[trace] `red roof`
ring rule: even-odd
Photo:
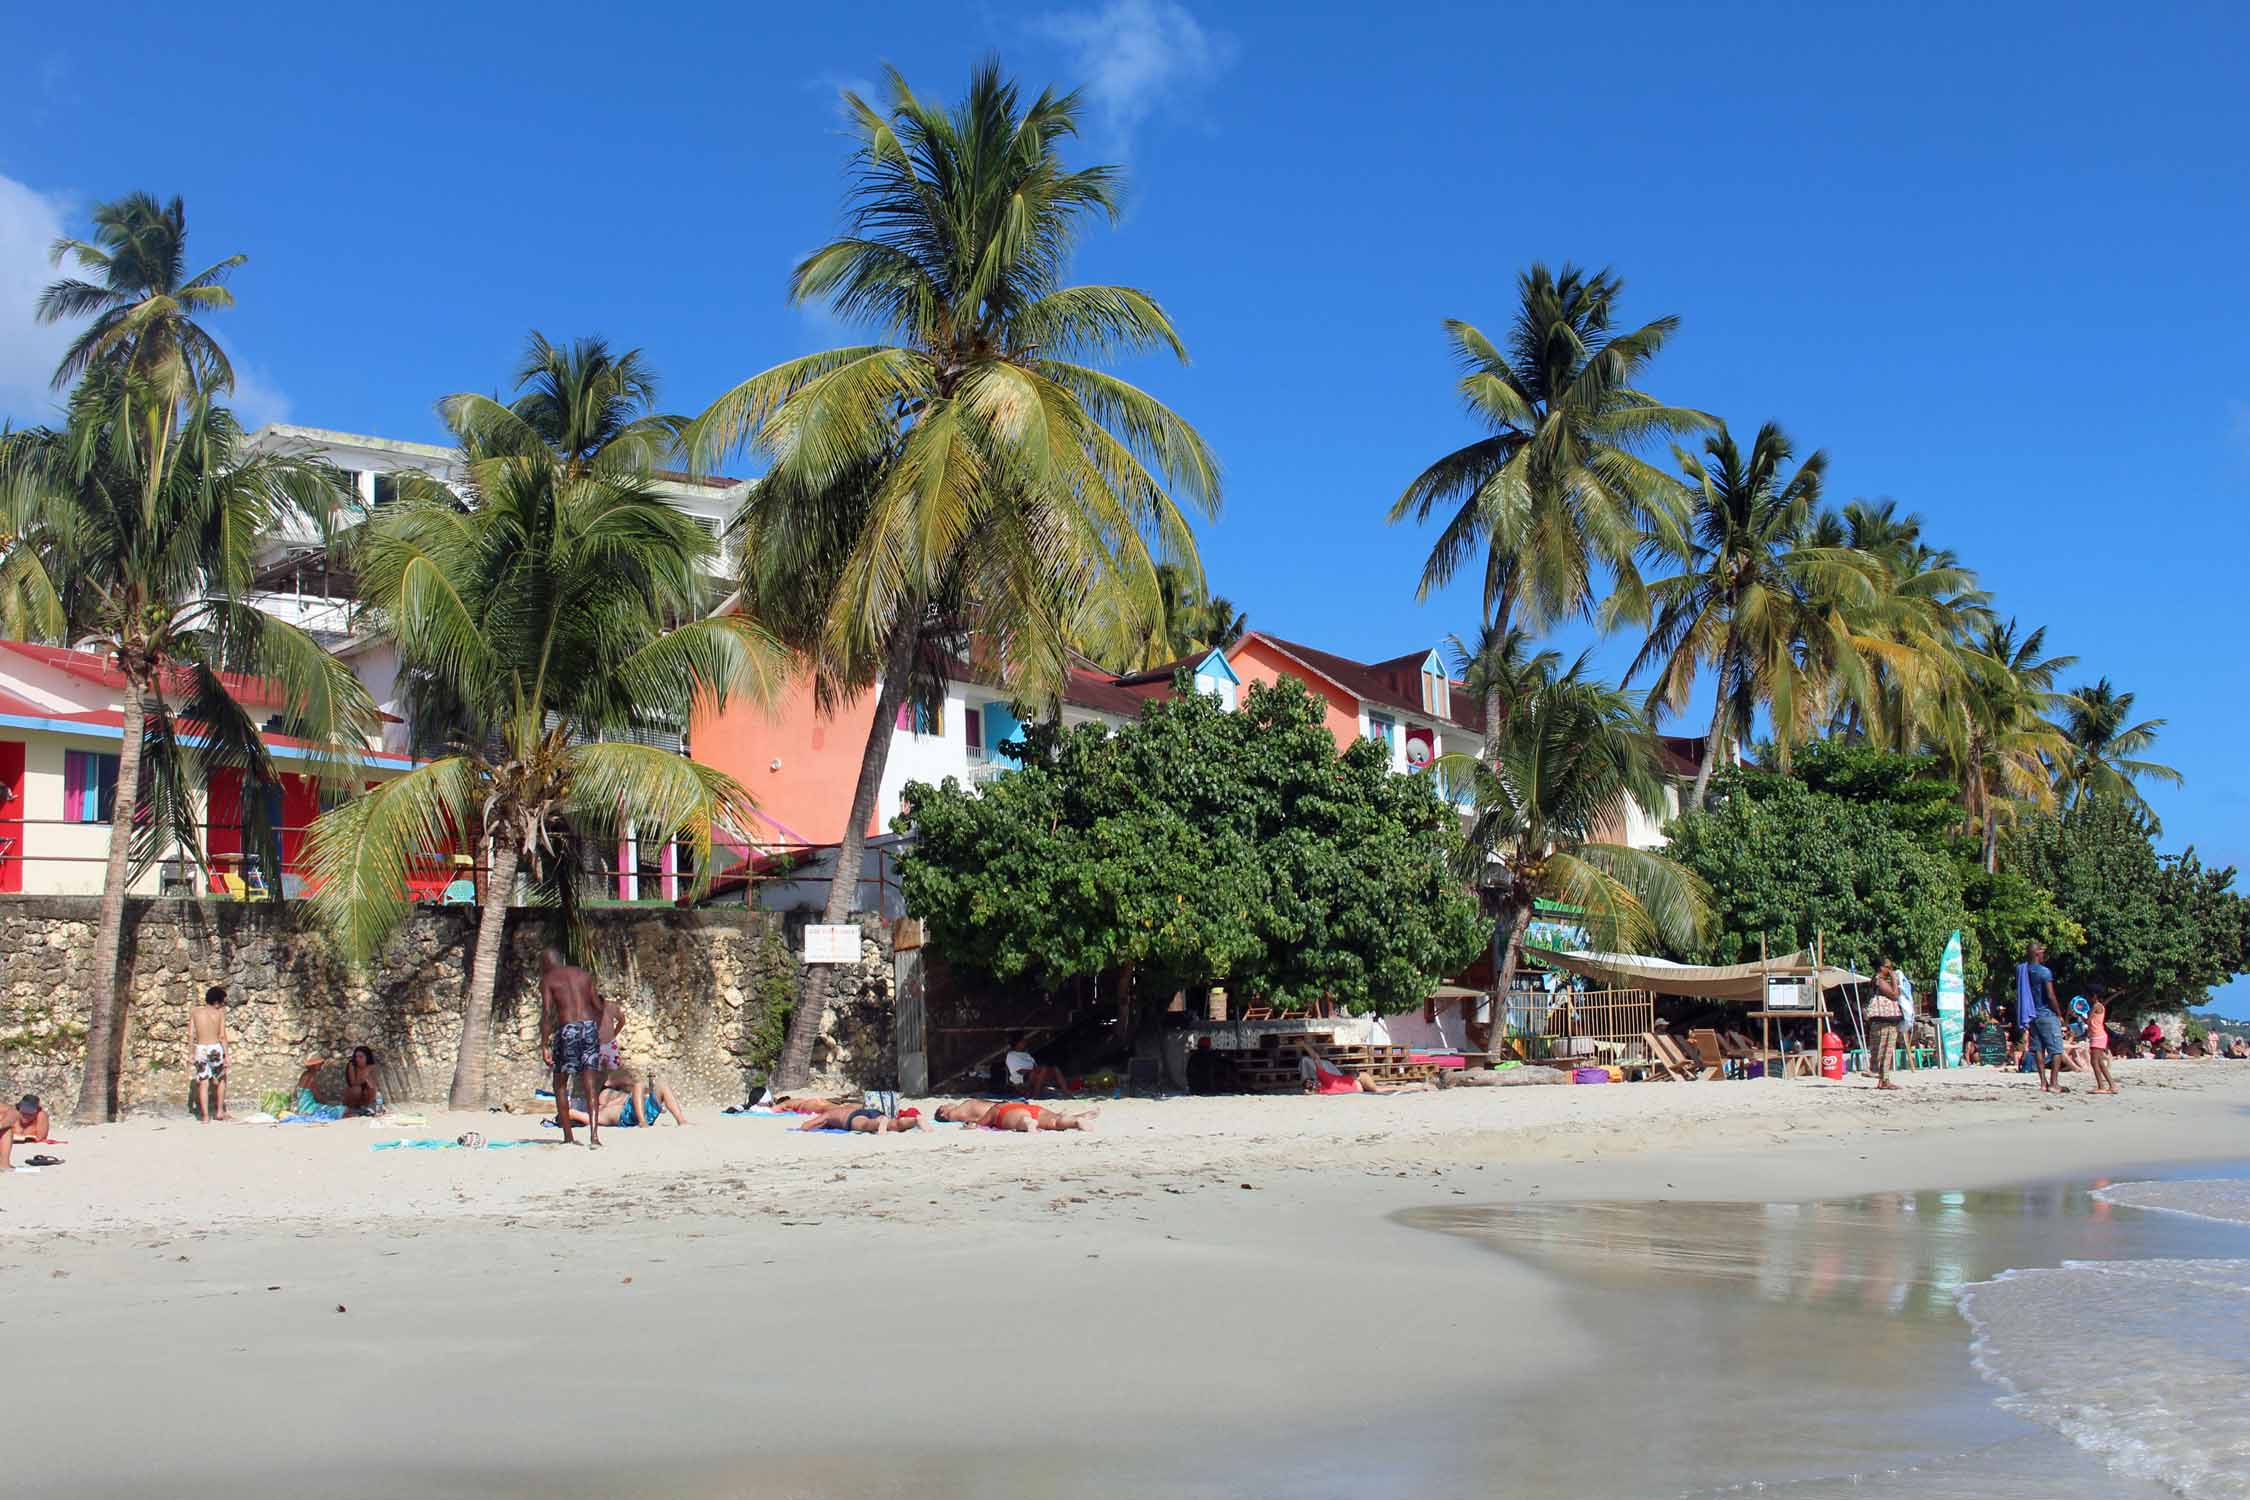
[[[122,691],[126,685],[124,675],[106,653],[74,650],[0,639],[0,648],[82,680]],[[233,673],[221,673],[222,684],[238,702],[263,706],[285,706],[288,698],[280,685],[269,679],[251,677]],[[182,670],[164,685],[169,692],[178,693],[187,691],[187,674]]]
[[[1453,712],[1447,715],[1434,715],[1422,706],[1420,672],[1430,653],[1427,649],[1377,663],[1365,663],[1254,631],[1244,637],[1259,639],[1359,699],[1442,721],[1474,733],[1483,731],[1482,705],[1474,702],[1458,682],[1453,682],[1449,700]]]

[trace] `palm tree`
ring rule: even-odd
[[[1668,547],[1682,571],[1639,588],[1624,588],[1604,605],[1605,622],[1652,620],[1646,641],[1626,673],[1627,681],[1652,664],[1659,670],[1648,695],[1648,709],[1682,707],[1703,667],[1715,675],[1714,707],[1688,806],[1701,809],[1722,750],[1749,732],[1757,708],[1771,707],[1778,750],[1803,737],[1818,706],[1829,701],[1840,678],[1847,691],[1859,685],[1861,658],[1848,626],[1850,608],[1871,601],[1868,559],[1849,548],[1814,545],[1810,535],[1828,458],[1817,451],[1787,475],[1795,447],[1777,423],[1762,425],[1747,456],[1724,427],[1706,440],[1704,458],[1675,450],[1693,501],[1691,529]]]
[[[409,908],[408,869],[474,838],[488,855],[451,1106],[483,1107],[492,1015],[508,912],[523,876],[540,904],[556,906],[576,942],[577,865],[586,848],[624,836],[690,845],[698,888],[712,876],[712,843],[748,827],[751,798],[733,778],[645,740],[649,731],[683,726],[698,701],[722,706],[739,690],[770,697],[780,676],[779,653],[759,626],[735,614],[707,618],[709,538],[656,492],[648,463],[672,426],[644,412],[655,388],[636,352],[614,357],[596,340],[562,352],[534,334],[513,405],[474,395],[448,397],[439,407],[459,443],[461,492],[421,475],[400,475],[400,498],[371,521],[353,549],[364,596],[413,677],[419,734],[446,742],[430,761],[321,817],[311,839],[317,909],[353,962],[371,958]]]
[[[1148,352],[1186,353],[1169,317],[1148,293],[1122,286],[1064,286],[1066,263],[1090,216],[1117,217],[1119,169],[1065,167],[1058,147],[1079,129],[1080,97],[1045,92],[1027,104],[989,61],[975,70],[965,99],[950,111],[921,101],[892,70],[885,109],[845,94],[858,137],[849,230],[795,268],[792,298],[819,299],[888,340],[819,353],[760,373],[725,395],[696,423],[695,450],[705,462],[746,442],[772,456],[736,521],[746,563],[743,603],[809,658],[818,702],[834,706],[873,685],[872,715],[824,920],[848,916],[899,704],[934,694],[949,662],[968,652],[1028,702],[1051,701],[1062,682],[1075,632],[1087,618],[1107,614],[1122,639],[1161,625],[1158,564],[1198,572],[1190,529],[1176,496],[1214,515],[1220,490],[1216,463],[1201,436],[1159,401],[1081,359]],[[776,1071],[777,1087],[802,1084],[825,1010],[830,971],[813,969]]]
[[[320,464],[245,452],[240,424],[202,390],[187,391],[160,447],[142,441],[148,413],[173,403],[125,365],[97,365],[72,394],[66,426],[0,437],[0,486],[8,511],[0,532],[16,539],[4,565],[16,617],[39,639],[96,646],[124,677],[119,766],[94,964],[86,1065],[75,1117],[86,1124],[115,1117],[124,1020],[120,978],[125,902],[130,883],[174,846],[203,863],[197,796],[212,771],[233,770],[243,775],[252,838],[278,870],[264,789],[280,784],[260,733],[259,718],[239,700],[242,673],[276,683],[290,732],[325,748],[312,769],[331,780],[347,776],[378,722],[373,703],[349,670],[305,633],[244,603],[258,540],[291,515],[325,526],[346,497],[340,474]]]
[[[1991,623],[1990,598],[1951,550],[1934,549],[1924,542],[1919,514],[1899,515],[1896,500],[1853,500],[1839,512],[1825,512],[1814,522],[1814,545],[1849,548],[1872,561],[1873,597],[1850,611],[1868,671],[1862,692],[1839,697],[1830,730],[1855,738],[1873,739],[1894,751],[1908,754],[1942,735],[1947,716],[1958,703],[1961,659],[1955,647]]]
[[[1591,275],[1566,264],[1558,275],[1537,263],[1518,278],[1519,305],[1504,349],[1465,321],[1446,322],[1447,339],[1465,370],[1457,389],[1491,434],[1437,460],[1416,477],[1392,507],[1388,519],[1425,521],[1440,504],[1455,508],[1424,566],[1420,594],[1444,585],[1481,548],[1485,554],[1483,612],[1503,633],[1519,623],[1537,627],[1591,608],[1597,567],[1630,581],[1636,554],[1652,531],[1661,539],[1677,535],[1677,486],[1633,451],[1644,442],[1714,427],[1716,420],[1696,410],[1667,406],[1633,387],[1679,321],[1665,316],[1630,332],[1613,332],[1613,311],[1623,283],[1606,270]]]
[[[1514,705],[1529,698],[1537,689],[1556,677],[1562,666],[1561,653],[1552,649],[1532,650],[1532,637],[1523,629],[1486,624],[1473,646],[1454,634],[1446,638],[1454,673],[1460,677],[1467,692],[1482,706],[1487,746],[1496,750],[1503,740],[1506,721]]]
[[[1613,841],[1608,835],[1624,825],[1630,805],[1662,806],[1663,786],[1654,738],[1641,711],[1619,690],[1583,676],[1584,659],[1514,703],[1497,733],[1488,736],[1489,763],[1461,752],[1440,757],[1437,766],[1447,793],[1459,800],[1464,792],[1473,811],[1458,873],[1492,893],[1505,936],[1497,986],[1504,999],[1519,965],[1523,936],[1538,902],[1549,901],[1577,909],[1598,946],[1629,949],[1656,935],[1684,948],[1694,945],[1709,919],[1709,895],[1696,875],[1662,855]]]
[[[103,368],[119,376],[114,391],[134,404],[133,436],[150,450],[142,471],[152,487],[166,471],[166,454],[185,404],[198,392],[216,395],[233,389],[233,368],[215,339],[197,322],[197,315],[234,306],[225,279],[248,258],[232,254],[193,275],[186,274],[187,223],[181,197],[161,206],[151,194],[136,193],[95,207],[93,241],[62,238],[52,245],[51,258],[58,267],[67,257],[100,280],[66,278],[46,286],[35,307],[40,322],[91,320],[66,350],[52,379],[58,390],[92,369]],[[153,487],[144,502],[154,510]]]
[[[1970,826],[1981,833],[1983,869],[1996,870],[1999,828],[2019,807],[2046,811],[2056,803],[2049,767],[2064,760],[2070,749],[2061,731],[2046,719],[2061,703],[2052,686],[2057,675],[2075,663],[2075,656],[2044,657],[2044,628],[2021,634],[2015,619],[1989,623],[1956,647],[1960,663],[1952,721],[1938,749],[1962,785],[1965,812]]]
[[[2173,767],[2139,758],[2151,748],[2167,721],[2161,718],[2131,723],[2136,694],[2117,691],[2106,676],[2092,685],[2081,687],[2064,697],[2062,735],[2068,747],[2054,765],[2057,790],[2066,809],[2094,796],[2121,800],[2149,814],[2153,832],[2162,832],[2136,784],[2144,778],[2178,786],[2185,780]]]
[[[225,391],[233,387],[233,371],[220,345],[196,322],[196,314],[234,306],[224,280],[248,258],[233,254],[192,275],[186,274],[186,215],[180,196],[161,206],[149,193],[135,193],[93,209],[94,240],[58,239],[51,249],[57,267],[68,257],[100,280],[64,279],[48,286],[37,301],[36,316],[43,322],[91,319],[67,350],[53,377],[58,390],[98,363],[121,367],[177,401],[190,390]]]

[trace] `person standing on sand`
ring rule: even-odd
[[[1895,1091],[1897,1087],[1889,1076],[1904,1016],[1899,976],[1893,961],[1887,956],[1881,959],[1874,981],[1875,994],[1868,1002],[1866,1014],[1870,1030],[1870,1058],[1878,1089]]]
[[[2027,1050],[2036,1063],[2042,1092],[2067,1093],[2060,1080],[2064,1050],[2060,1005],[2051,971],[2045,966],[2046,945],[2034,941],[2029,945],[2027,961],[2017,966],[2019,1016],[2024,1018]]]
[[[204,1122],[229,1120],[225,1096],[227,1038],[226,1027],[227,988],[213,985],[206,991],[202,1004],[191,1008],[189,1046],[199,1119]]]
[[[2106,1007],[2106,989],[2096,986],[2089,988],[2088,995],[2090,1006],[2087,1020],[2090,1068],[2094,1081],[2093,1093],[2114,1095],[2118,1092],[2111,1072]]]
[[[599,1100],[598,1079],[603,1070],[605,1008],[589,972],[570,964],[558,949],[550,947],[541,956],[542,1029],[549,1039],[549,1060],[553,1071],[552,1086],[564,1145],[573,1144],[574,1113],[567,1107],[572,1076],[577,1079],[582,1097],[591,1102]],[[600,1148],[598,1118],[587,1119],[588,1149]]]

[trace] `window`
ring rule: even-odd
[[[943,734],[942,707],[916,703],[900,704],[895,725],[897,730],[918,735],[938,735]]]
[[[1421,676],[1423,710],[1439,718],[1450,718],[1450,682],[1437,656],[1433,652],[1423,665]]]
[[[964,711],[964,725],[968,759],[972,762],[981,762],[986,758],[983,737],[983,715],[981,709],[969,708]]]
[[[105,824],[113,822],[120,757],[114,754],[70,750],[65,753],[64,821],[68,823]]]
[[[1370,712],[1368,716],[1367,738],[1379,741],[1395,751],[1397,742],[1397,722],[1389,716]]]
[[[377,472],[372,477],[373,482],[372,493],[374,506],[381,507],[396,501],[399,497],[399,480],[395,474]]]

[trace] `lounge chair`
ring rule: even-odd
[[[1698,1028],[1690,1032],[1690,1041],[1695,1049],[1701,1064],[1707,1070],[1717,1070],[1709,1076],[1723,1077],[1739,1072],[1737,1061],[1722,1044],[1716,1031],[1708,1028]]]
[[[1678,1039],[1664,1033],[1652,1033],[1667,1061],[1680,1069],[1684,1077],[1697,1082],[1724,1077],[1723,1066],[1707,1064],[1697,1057],[1691,1055]]]

